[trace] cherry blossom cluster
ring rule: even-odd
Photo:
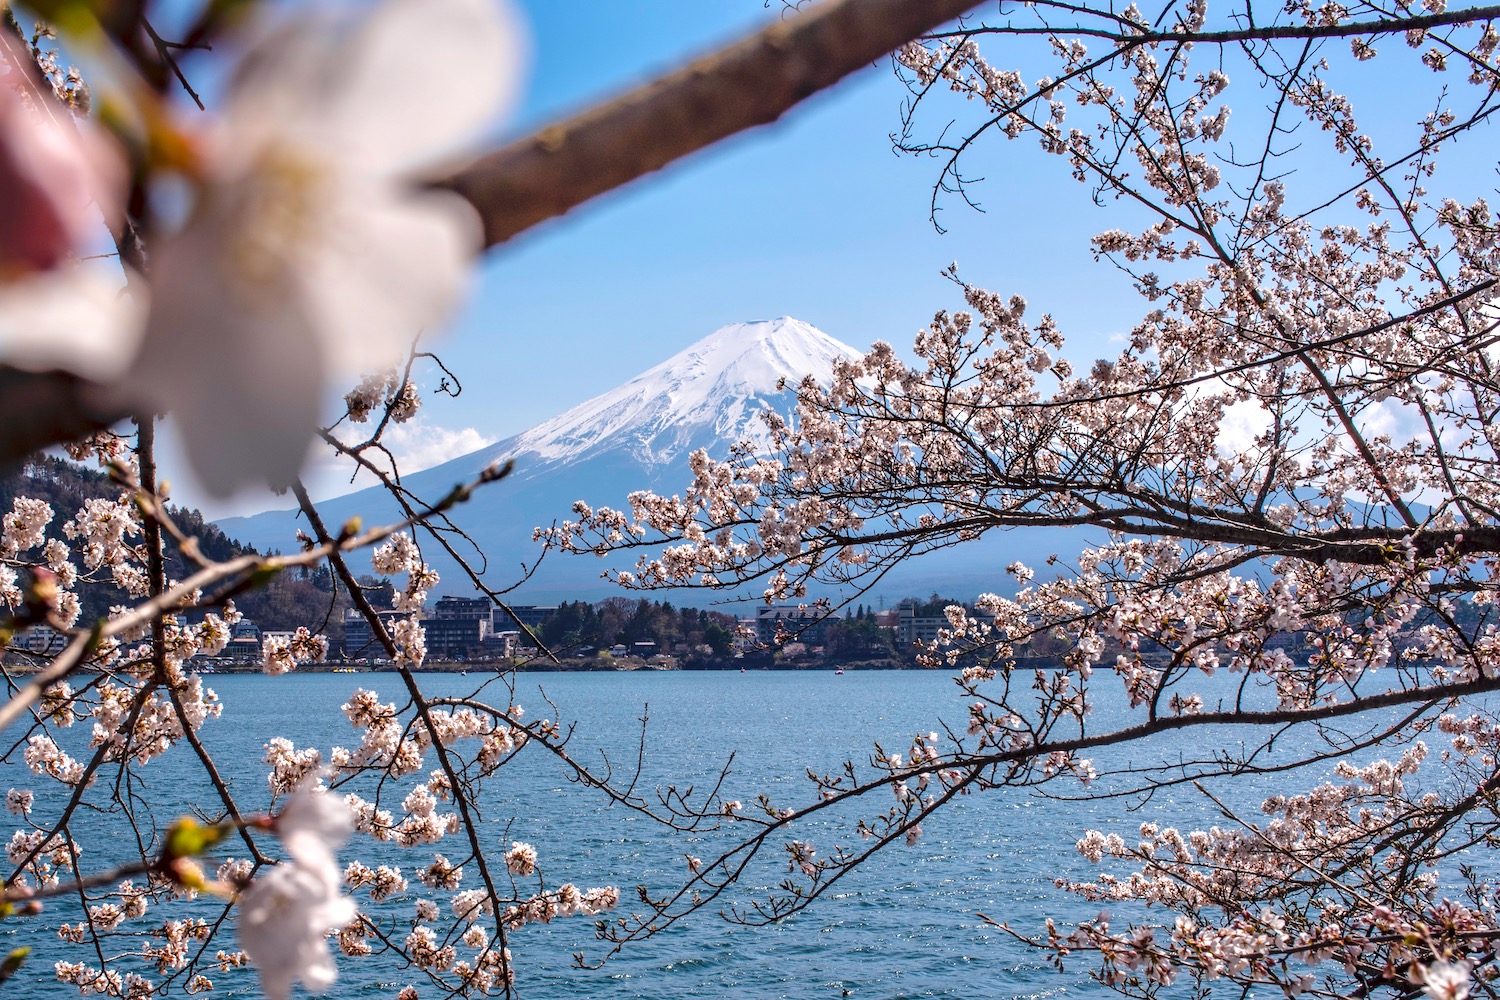
[[[419,548],[408,533],[394,534],[386,543],[376,547],[372,554],[372,564],[377,572],[387,576],[406,574],[405,586],[395,596],[394,607],[411,615],[394,623],[389,632],[389,638],[394,649],[394,662],[409,669],[418,669],[426,658],[425,630],[420,623],[420,616],[429,592],[439,581],[438,575],[423,561]]]
[[[619,892],[612,888],[582,890],[565,881],[550,889],[544,886],[536,847],[518,841],[497,858],[514,879],[536,880],[535,892],[495,884],[492,870],[463,861],[473,847],[455,794],[472,799],[480,793],[479,781],[498,770],[536,737],[551,738],[556,728],[544,720],[525,727],[521,707],[513,704],[504,711],[428,703],[422,711],[382,700],[374,690],[358,689],[343,706],[344,716],[361,735],[358,747],[332,747],[327,754],[277,738],[265,746],[271,792],[296,797],[320,779],[341,802],[356,838],[417,851],[440,842],[454,846],[416,855],[410,865],[346,861],[338,875],[343,888],[367,902],[358,915],[334,928],[338,950],[353,960],[377,954],[375,939],[398,945],[406,961],[461,992],[503,989],[514,977],[509,950],[498,943],[506,931],[567,916],[595,917],[619,904]],[[429,770],[434,757],[448,765]],[[415,913],[414,921],[397,916],[402,911]],[[452,774],[461,776],[457,794]]]
[[[1439,1],[1393,8],[1299,0],[1268,12],[1163,2],[1120,8],[1035,3],[980,31],[976,20],[903,47],[896,61],[913,94],[898,144],[940,158],[939,190],[977,198],[967,161],[994,146],[1044,157],[1117,211],[1084,249],[1142,299],[1108,358],[1071,356],[1062,323],[1018,295],[954,280],[958,295],[902,355],[887,343],[795,387],[796,413],[767,415],[770,453],[694,454],[685,491],[632,493],[626,511],[580,503],[541,539],[558,550],[636,557],[612,573],[624,586],[731,586],[773,602],[861,592],[901,561],[1015,528],[1080,531],[1046,564],[997,559],[995,591],[953,608],[923,662],[955,673],[960,718],[828,775],[811,772],[806,806],[662,797],[672,821],[750,831],[720,858],[689,857],[685,887],[598,932],[618,944],[717,897],[723,875],[769,844],[790,878],[745,919],[782,920],[883,844],[916,844],[954,797],[973,792],[1150,799],[1164,784],[1201,791],[1225,821],[1083,831],[1078,853],[1099,870],[1059,888],[1126,913],[1031,937],[1058,960],[1087,952],[1101,981],[1138,996],[1182,980],[1297,993],[1462,996],[1494,984],[1494,882],[1453,859],[1492,848],[1499,731],[1482,698],[1500,684],[1495,562],[1500,549],[1500,380],[1495,376],[1500,217],[1480,193],[1442,169],[1451,151],[1485,147],[1500,31]],[[402,702],[357,690],[343,708],[358,742],[321,749],[268,737],[265,815],[216,774],[196,735],[221,709],[191,661],[227,643],[234,614],[199,592],[169,602],[149,416],[134,447],[106,434],[73,445],[140,486],[66,512],[24,496],[0,515],[0,597],[7,636],[59,638],[65,651],[6,650],[20,662],[68,674],[29,693],[19,677],[12,751],[34,787],[9,789],[11,885],[56,900],[77,887],[54,973],[86,994],[204,993],[253,963],[269,997],[332,983],[331,937],[350,960],[388,952],[451,994],[512,989],[508,933],[567,914],[593,916],[618,904],[618,892],[545,880],[535,845],[484,843],[475,808],[490,778],[526,747],[546,746],[582,784],[595,784],[548,720],[524,724],[519,707],[421,695],[422,607],[437,581],[412,535],[394,534],[372,553],[376,572],[406,577],[385,642],[407,691]],[[0,361],[82,376],[116,412],[174,412],[204,483],[224,494],[253,478],[294,483],[329,380],[375,371],[344,398],[352,423],[417,414],[412,338],[450,312],[481,234],[466,204],[414,179],[483,123],[515,60],[506,27],[481,0],[384,0],[345,17],[300,16],[226,48],[246,50],[215,114],[183,116],[163,90],[175,48],[116,37],[103,20],[63,49],[107,65],[108,130],[87,115],[94,96],[39,30],[0,96],[0,173],[16,179],[0,218]],[[175,748],[201,757],[218,819],[156,828],[137,804],[138,770]],[[140,867],[83,882],[98,853],[73,839],[75,811],[100,807],[140,834]],[[1391,123],[1349,67],[1379,58],[1437,82],[1417,121]],[[808,828],[864,795],[876,795],[853,849]],[[308,632],[266,644],[264,669],[280,674],[325,652]],[[79,261],[102,215],[126,270],[105,278]],[[101,625],[81,621],[80,588],[101,583],[128,597]],[[920,139],[927,107],[958,97],[936,140]],[[1223,791],[1262,782],[1259,817]],[[211,882],[195,859],[239,840]],[[325,549],[348,591],[347,532]],[[210,17],[196,42],[242,41]],[[240,949],[213,946],[224,921],[237,925]],[[172,909],[195,894],[216,920]],[[132,77],[151,48],[170,64]],[[465,66],[460,89],[432,64]],[[1326,29],[1344,57],[1313,45]]]
[[[338,887],[366,890],[374,904],[406,895],[408,882],[389,864],[366,868],[353,861],[334,880],[321,860],[310,867],[306,859],[332,851],[299,846],[299,805],[319,778],[347,781],[371,773],[399,779],[418,772],[435,747],[469,747],[475,775],[491,774],[531,739],[518,705],[487,713],[468,706],[438,707],[404,722],[372,692],[358,691],[344,710],[363,737],[355,750],[334,747],[327,756],[279,737],[266,744],[269,793],[286,804],[274,824],[295,863],[267,869],[229,858],[211,882],[187,859],[174,859],[170,871],[151,870],[143,884],[126,878],[113,888],[87,892],[79,918],[59,925],[59,941],[111,955],[103,966],[69,958],[55,961],[55,976],[86,993],[122,988],[144,997],[164,989],[210,992],[218,978],[248,964],[312,983],[332,976],[319,923],[338,924],[342,952],[370,954],[363,933],[371,930]],[[227,644],[238,616],[232,606],[205,613],[187,606],[99,642],[90,656],[109,671],[85,684],[65,680],[43,688],[34,711],[38,723],[15,752],[33,775],[92,795],[99,771],[143,767],[192,735],[223,710],[216,694],[193,668],[194,656],[219,654]],[[59,526],[50,506],[21,498],[3,522],[7,565],[53,584],[41,618],[29,617],[38,587],[20,593],[15,624],[63,629],[55,594],[102,582],[152,593],[140,504],[126,493],[117,501],[90,501],[76,517]],[[452,779],[439,768],[402,793],[397,814],[343,790],[330,798],[372,839],[409,847],[433,844],[462,830]],[[83,846],[51,828],[51,818],[34,817],[39,796],[29,788],[10,788],[6,797],[8,811],[28,824],[13,833],[8,849],[16,891],[53,889],[84,874],[88,860]],[[451,918],[456,922],[481,902],[492,914],[532,899],[473,890],[462,883],[465,865],[431,854],[413,880],[459,899]],[[205,950],[223,922],[154,911],[204,891],[241,894],[238,902],[224,904],[247,936],[243,951]],[[487,990],[510,981],[509,952],[486,941],[440,970],[466,989]],[[288,637],[271,637],[263,649],[268,673],[325,657],[324,641],[303,629]],[[405,597],[415,612],[426,600],[419,590],[435,583],[405,534],[378,553],[380,563],[400,563],[413,582]],[[258,914],[278,912],[292,905],[311,913],[304,924],[261,923]],[[71,550],[64,538],[86,544],[80,572],[65,564]],[[81,722],[90,728],[85,755],[77,756],[81,741],[62,735]],[[586,912],[603,906],[592,894],[585,909],[571,908],[571,893],[562,891],[560,912]],[[268,993],[286,988],[274,978],[262,980]],[[132,608],[120,605],[111,616],[130,616]],[[460,793],[477,795],[462,777]],[[461,932],[477,940],[483,929]]]
[[[1160,782],[1202,788],[1209,799],[1241,784],[1277,783],[1263,815],[1189,833],[1148,824],[1136,839],[1094,830],[1079,841],[1085,860],[1129,865],[1061,888],[1126,912],[1169,914],[1122,930],[1108,918],[1029,939],[1059,957],[1089,951],[1104,982],[1137,996],[1185,977],[1335,995],[1379,986],[1453,997],[1492,977],[1492,880],[1461,875],[1455,852],[1487,848],[1497,749],[1491,720],[1478,704],[1441,707],[1500,685],[1495,569],[1500,548],[1495,321],[1500,275],[1500,214],[1483,198],[1430,194],[1452,142],[1485,126],[1495,84],[1493,26],[1461,17],[1406,38],[1423,76],[1460,64],[1469,82],[1433,88],[1434,111],[1395,127],[1368,112],[1370,93],[1339,61],[1306,59],[1230,10],[1197,3],[1117,10],[1029,5],[1005,23],[941,33],[897,53],[912,92],[902,146],[945,163],[938,189],[973,198],[966,162],[995,139],[1032,141],[1105,203],[1129,205],[1087,248],[1142,298],[1116,353],[1093,361],[1070,355],[1061,324],[1019,295],[976,288],[951,271],[963,308],[938,312],[904,357],[886,343],[796,388],[794,414],[766,413],[770,453],[695,454],[685,489],[631,494],[628,512],[578,502],[572,518],[538,534],[555,549],[635,560],[610,572],[627,587],[713,586],[773,602],[838,591],[850,600],[903,561],[1012,529],[1076,529],[1045,566],[1012,561],[991,592],[954,608],[923,663],[956,673],[964,722],[832,775],[810,775],[816,801],[802,811],[764,805],[776,830],[862,794],[894,794],[897,804],[858,821],[857,832],[879,844],[914,839],[953,794],[1061,786],[1069,796],[1149,796]],[[746,918],[775,920],[807,904],[830,878],[866,856],[837,845],[821,854],[786,829],[793,883]],[[1391,17],[1374,6],[1290,4],[1289,22],[1317,28]],[[950,122],[931,144],[912,137],[945,90],[974,105],[973,132]],[[1173,739],[1175,765],[1112,765],[1109,747],[1142,745],[1150,760]],[[1290,729],[1312,747],[1275,766],[1276,732]],[[1451,740],[1433,777],[1422,740],[1435,729]],[[1353,62],[1375,58],[1377,36],[1354,33]],[[1238,41],[1192,39],[1219,28]]]
[[[349,419],[357,423],[367,422],[372,412],[378,407],[384,407],[393,422],[404,423],[416,416],[421,404],[420,393],[415,383],[403,377],[397,369],[392,368],[380,373],[365,376],[357,387],[346,394],[344,398]]]
[[[262,642],[262,669],[266,674],[281,675],[293,670],[298,664],[322,662],[327,657],[328,643],[325,637],[311,633],[306,627],[299,627],[290,637],[280,636],[269,636]]]

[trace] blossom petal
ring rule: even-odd
[[[56,268],[83,244],[100,223],[100,210],[106,219],[116,219],[126,168],[116,144],[86,119],[77,119],[54,105],[26,106],[11,86],[0,87],[0,280],[9,280],[15,273]]]
[[[240,897],[238,933],[241,944],[260,973],[262,990],[270,1000],[287,1000],[292,983],[300,980],[310,992],[324,992],[336,979],[336,968],[325,942],[326,933],[356,918],[358,910],[352,900],[339,894],[336,874],[331,882],[323,871],[291,863],[276,866],[258,876]]]
[[[448,319],[466,287],[473,259],[481,244],[479,216],[459,197],[441,192],[400,194],[394,190],[376,191],[363,197],[341,199],[349,214],[329,225],[335,237],[330,247],[307,263],[306,280],[317,327],[323,331],[332,368],[353,374],[396,363],[419,335]]]
[[[515,101],[524,60],[521,23],[510,7],[493,0],[388,0],[375,10],[345,48],[339,87],[328,92],[327,103],[332,118],[358,128],[357,148],[373,169],[402,172],[455,152]]]
[[[431,159],[437,148],[467,135],[489,114],[515,67],[513,32],[490,0],[383,0],[361,21],[316,19],[253,46],[231,90],[224,126],[205,146],[202,189],[189,222],[154,255],[152,274],[154,305],[142,354],[131,373],[146,404],[177,412],[190,459],[207,489],[221,496],[264,476],[274,485],[287,485],[300,469],[321,408],[325,376],[363,372],[395,363],[418,336],[448,317],[482,241],[475,210],[456,195],[409,187],[390,173],[394,168]],[[438,71],[454,65],[473,70],[457,88]]]
[[[374,175],[388,175],[410,171],[456,152],[516,100],[524,57],[523,35],[517,15],[501,0],[385,0],[351,26],[347,19],[300,23],[281,29],[254,46],[237,74],[226,109],[235,133],[252,136],[270,131],[301,135],[307,143],[336,148]]]
[[[205,488],[221,498],[251,484],[289,485],[301,469],[321,409],[326,360],[295,283],[283,288],[273,284],[252,299],[232,276],[233,260],[211,225],[192,226],[160,247],[153,259],[152,283],[155,294],[146,337],[126,384],[139,402],[173,414],[189,458]]]
[[[353,816],[348,806],[341,798],[306,788],[299,788],[289,799],[276,821],[276,830],[291,857],[299,863],[309,865],[326,861],[331,865],[334,854],[347,840],[353,829]]]
[[[146,315],[146,292],[140,281],[126,291],[119,276],[107,277],[90,268],[74,267],[31,275],[23,281],[0,285],[0,361],[32,371],[61,368],[95,381],[108,382],[118,378],[129,366],[139,344]]]

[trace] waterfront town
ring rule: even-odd
[[[499,606],[487,599],[443,596],[430,605],[421,622],[426,635],[425,669],[440,671],[519,668],[583,670],[688,669],[813,669],[825,666],[888,669],[916,666],[924,644],[933,644],[951,624],[944,608],[963,605],[970,619],[988,623],[994,616],[935,594],[928,599],[906,598],[894,608],[879,610],[861,604],[839,611],[816,604],[761,605],[741,616],[689,608],[674,609],[670,603],[614,598],[594,604],[579,601],[548,605],[519,604]],[[282,622],[245,616],[235,623],[226,649],[213,657],[194,657],[200,668],[229,673],[259,670],[267,643],[290,642],[298,630]],[[327,641],[329,654],[321,669],[378,670],[388,665],[369,623],[356,609],[348,608],[325,630],[313,634]],[[63,635],[45,627],[30,629],[14,641],[7,655],[24,667],[24,660],[57,652],[66,641]],[[408,613],[382,609],[377,616],[392,623]],[[1031,656],[1046,656],[1046,644],[1033,639]]]
[[[936,664],[929,654],[947,651],[944,632],[953,626],[946,609],[960,606],[969,622],[991,626],[995,616],[971,604],[932,595],[927,599],[905,598],[893,608],[877,610],[862,603],[839,610],[819,604],[760,605],[742,616],[617,597],[594,603],[579,601],[548,605],[517,604],[500,606],[487,599],[444,596],[429,605],[421,618],[427,655],[419,669],[435,672],[530,670],[586,671],[776,669],[780,670],[851,669],[878,670],[919,668]],[[298,668],[309,671],[366,672],[392,668],[368,622],[356,609],[348,608],[325,631],[308,630],[327,643],[326,661]],[[244,616],[232,625],[232,637],[220,654],[191,658],[201,672],[260,672],[268,645],[291,643],[302,626]],[[41,626],[17,636],[5,653],[7,664],[25,670],[28,662],[58,653],[66,641],[63,635]],[[1035,635],[1012,645],[1017,665],[1047,669],[1061,666],[1068,644],[1051,636]],[[1267,645],[1298,656],[1309,653],[1301,637],[1283,634]],[[379,610],[376,616],[389,627],[410,612]],[[1110,642],[1109,659],[1121,652]]]

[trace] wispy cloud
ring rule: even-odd
[[[429,422],[423,414],[408,423],[388,425],[381,440],[394,458],[398,469],[403,477],[444,463],[492,444],[497,438],[485,435],[473,427],[449,428]],[[358,491],[377,484],[375,476],[362,470],[355,474],[352,463],[327,449],[318,449],[303,476],[311,494],[321,500]],[[377,449],[364,452],[365,459],[389,471],[389,458]],[[345,440],[356,438],[341,427]]]
[[[419,417],[408,424],[393,425],[387,429],[384,440],[395,457],[403,475],[433,467],[490,445],[496,440],[472,427],[454,429],[427,423]]]

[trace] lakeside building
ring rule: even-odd
[[[372,629],[361,613],[355,609],[347,609],[343,620],[344,632],[342,651],[344,656],[351,659],[374,658],[382,658],[386,656],[385,650],[375,639]],[[377,612],[377,616],[388,629],[393,628],[397,621],[409,616],[405,613],[391,610]]]
[[[466,658],[482,654],[482,646],[491,633],[491,623],[489,617],[432,617],[421,622],[426,634],[426,649],[429,657],[440,659]]]
[[[477,619],[490,620],[493,606],[487,598],[468,598],[452,596],[444,596],[438,600],[433,609],[433,618],[444,620],[460,620]]]
[[[69,637],[57,631],[48,625],[38,625],[25,629],[11,638],[4,648],[48,656],[56,655],[62,651],[70,641]]]
[[[917,642],[936,642],[940,630],[951,629],[952,625],[946,615],[920,616],[916,614],[917,602],[909,599],[901,602],[897,609],[897,617],[895,626],[898,649],[904,651],[910,650]],[[970,620],[993,624],[995,616],[966,607],[966,614]]]
[[[231,636],[221,656],[232,661],[245,663],[259,661],[262,656],[262,631],[255,622],[247,618],[243,618],[232,627]]]
[[[483,645],[493,632],[492,605],[488,599],[445,596],[438,600],[430,617],[423,621],[428,656],[437,659],[463,659],[484,655]]]
[[[439,659],[507,659],[518,655],[522,634],[510,615],[486,598],[470,598],[445,596],[435,604],[432,616],[423,621],[429,656]],[[555,607],[523,606],[517,610],[517,616],[530,627],[536,628],[555,611]]]
[[[520,631],[515,630],[506,630],[491,633],[482,644],[482,655],[487,658],[500,659],[509,659],[518,655],[521,637]]]
[[[499,619],[491,613],[507,618],[486,599],[443,597],[438,600],[429,615],[421,621],[429,660],[503,659],[516,656],[521,633],[515,628],[496,628]],[[386,657],[384,649],[375,639],[369,624],[359,612],[351,609],[344,616],[343,656],[352,659],[378,659]],[[379,619],[390,630],[402,619],[409,617],[409,613],[391,610],[378,612]]]
[[[737,623],[733,639],[732,651],[737,656],[760,649],[761,645],[758,635],[758,628],[756,620],[751,618],[739,618]]]
[[[760,642],[768,645],[775,642],[778,632],[794,636],[796,641],[812,646],[824,643],[829,625],[843,621],[840,615],[821,610],[811,605],[776,605],[757,609],[755,624],[756,635]]]
[[[558,606],[510,605],[510,613],[499,607],[491,608],[492,630],[496,632],[514,629],[520,632],[517,623],[535,632],[550,617],[558,610]]]

